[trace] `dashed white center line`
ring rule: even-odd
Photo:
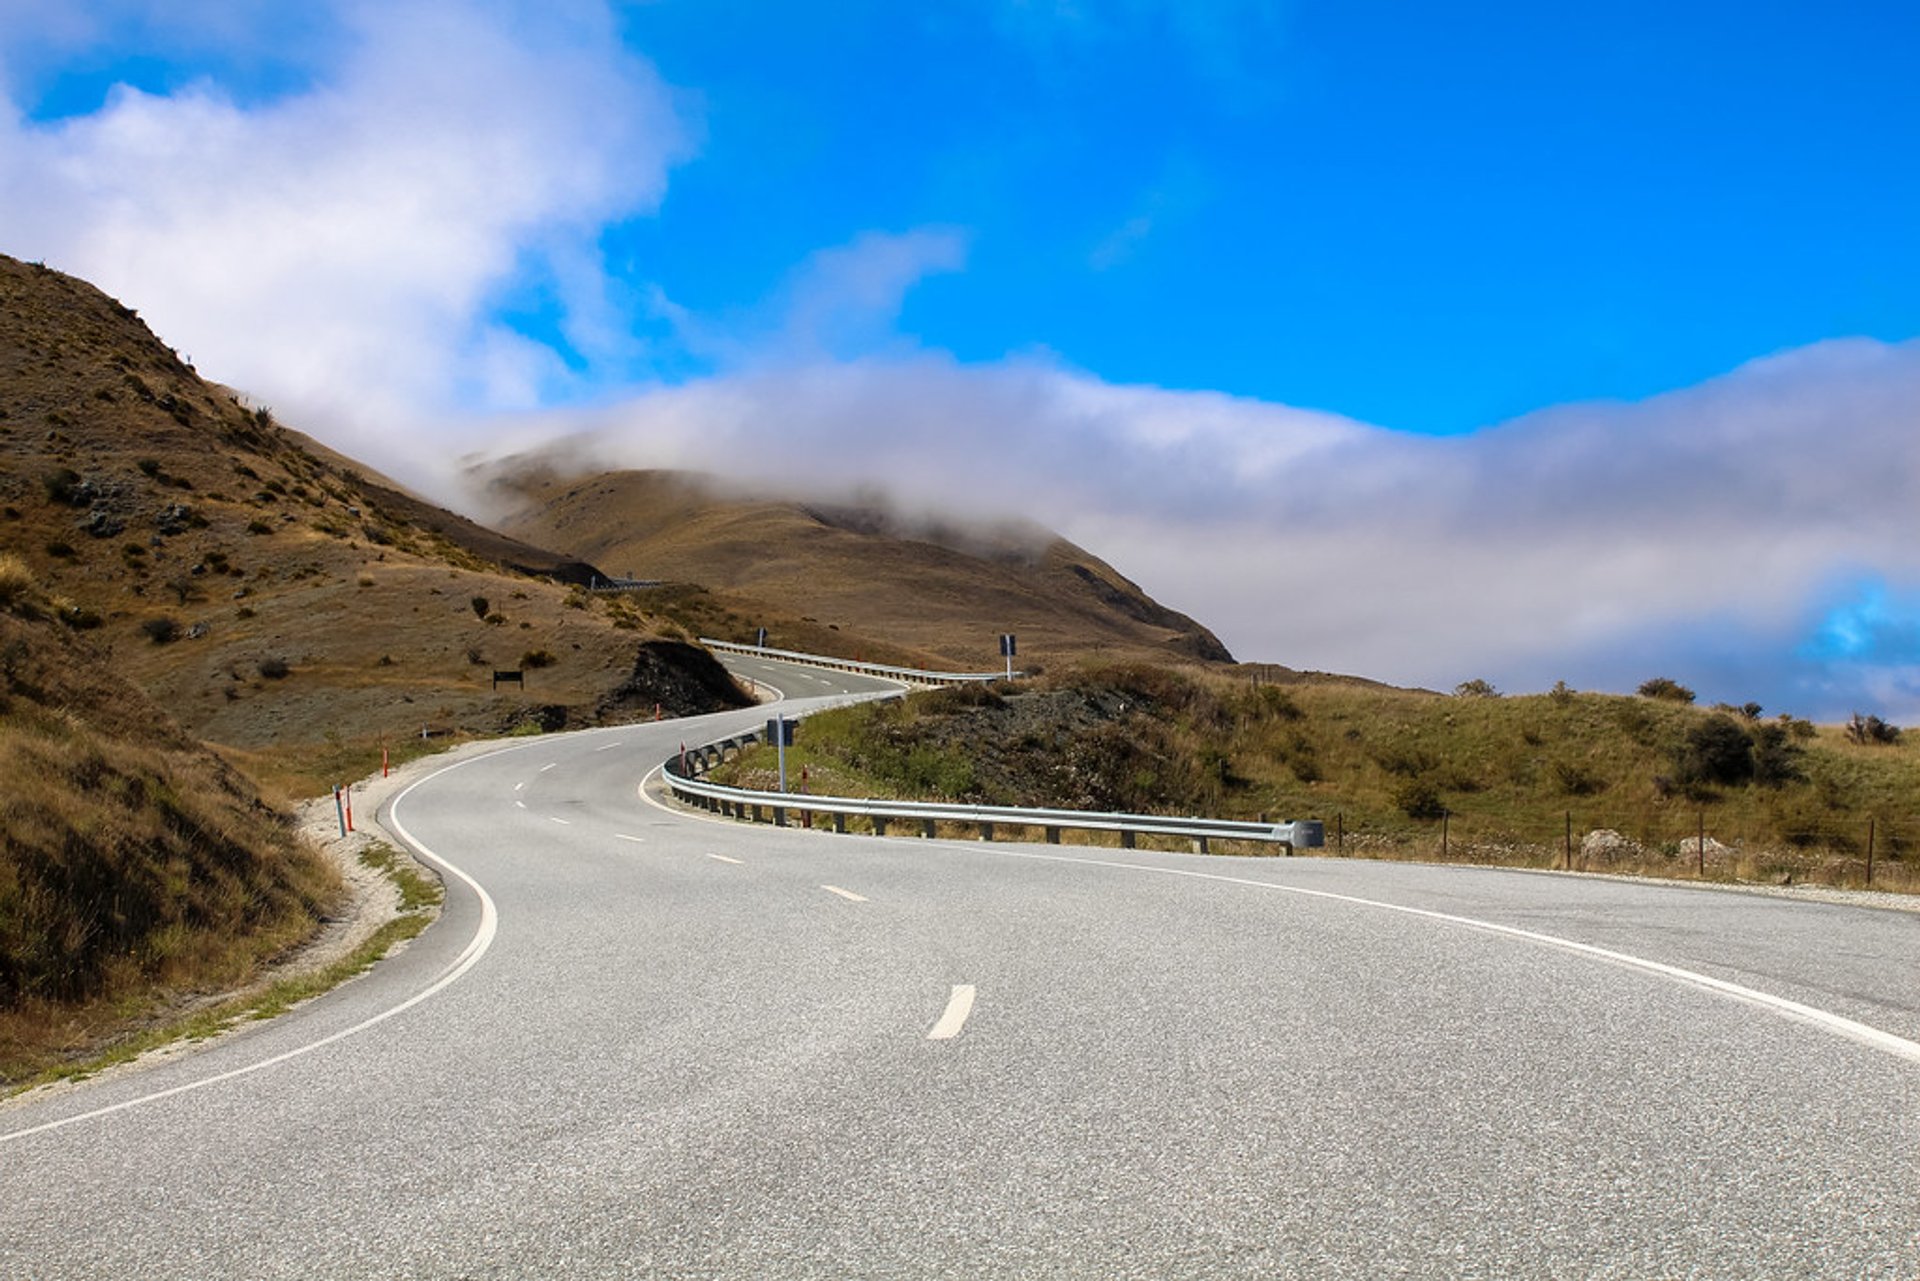
[[[644,838],[632,835],[615,833],[615,838],[635,843],[645,843]]]
[[[593,749],[597,752],[602,752],[614,749],[624,745],[617,742]]]
[[[854,892],[831,885],[824,885],[820,887],[829,892],[854,902],[868,902],[867,898]]]
[[[974,1003],[976,990],[974,985],[955,985],[952,989],[950,1000],[943,1014],[930,1031],[927,1039],[934,1040],[952,1039],[958,1034],[969,1016]]]
[[[707,856],[711,859],[725,863],[737,865],[742,864],[742,860],[715,853],[708,853]]]
[[[513,790],[517,792],[521,791],[525,785],[524,779],[523,781],[516,783]]]
[[[516,807],[524,810],[526,808],[524,801],[516,800],[514,803]]]
[[[537,772],[545,772],[554,768],[557,766],[558,762],[550,762],[540,768]]]
[[[564,825],[571,825],[569,820],[553,816],[548,816],[551,821],[557,824]]]

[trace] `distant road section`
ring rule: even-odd
[[[1496,870],[866,837],[740,825],[665,807],[637,787],[667,754],[764,720],[748,711],[519,741],[421,782],[381,818],[453,866],[444,918],[395,959],[292,1014],[139,1071],[0,1107],[0,1276],[25,1278],[602,1277],[1908,1277],[1920,1275],[1920,1069],[1900,1046],[1920,1042],[1920,915],[1718,891]],[[739,657],[736,668],[806,708],[887,687],[871,679]]]

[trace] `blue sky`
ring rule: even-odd
[[[936,6],[415,2],[287,5],[0,0],[0,249],[84,274],[132,304],[212,375],[249,388],[335,443],[418,477],[448,454],[588,430],[617,461],[684,463],[883,484],[907,501],[1016,508],[1091,544],[1164,599],[1215,624],[1242,656],[1427,683],[1630,685],[1664,667],[1709,695],[1837,716],[1858,703],[1920,717],[1920,561],[1912,550],[1920,320],[1920,15],[1904,4],[1463,5],[977,0]]]

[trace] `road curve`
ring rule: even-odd
[[[452,867],[444,918],[392,962],[293,1013],[157,1066],[0,1109],[0,1276],[19,1277],[1884,1276],[1920,1276],[1920,1063],[1901,1046],[1920,1048],[1920,916],[1705,890],[1493,870],[852,837],[752,828],[661,808],[637,795],[638,780],[680,743],[734,731],[766,716],[754,711],[520,741],[418,783],[383,817]],[[746,660],[799,706],[862,685],[859,679]]]

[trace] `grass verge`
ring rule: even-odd
[[[246,1022],[270,1019],[367,971],[396,946],[419,935],[435,917],[445,894],[442,887],[387,845],[375,843],[359,856],[362,864],[380,871],[395,887],[401,898],[400,914],[383,925],[347,955],[318,970],[281,979],[258,992],[229,1000],[134,1033],[94,1056],[45,1069],[4,1089],[1,1098],[56,1081],[79,1081],[172,1043],[206,1041]]]

